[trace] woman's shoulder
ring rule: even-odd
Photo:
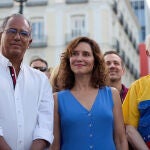
[[[111,92],[111,87],[109,86],[104,86],[100,88],[99,91],[110,92]]]
[[[56,93],[56,94],[59,100],[60,99],[65,98],[69,96],[69,90],[67,89],[63,90],[62,90]]]
[[[56,93],[59,95],[62,95],[68,93],[69,90],[67,89],[63,90],[60,91]]]

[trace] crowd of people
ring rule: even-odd
[[[120,55],[115,50],[109,49],[103,54],[98,43],[94,40],[88,37],[78,37],[71,41],[61,55],[60,62],[57,67],[52,70],[48,66],[47,61],[39,57],[32,59],[29,65],[24,64],[23,60],[25,52],[29,48],[32,41],[32,29],[30,21],[21,14],[12,14],[4,19],[0,27],[0,75],[1,73],[0,84],[0,150],[76,150],[134,150],[150,150],[150,105],[150,75],[141,78],[132,83],[129,89],[122,83],[122,78],[125,73],[125,65]],[[150,37],[147,38],[146,56],[150,56]]]

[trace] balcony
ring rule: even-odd
[[[26,2],[26,6],[32,7],[35,6],[44,6],[48,4],[48,0],[29,0]]]
[[[129,37],[130,42],[132,42],[133,39],[132,32],[130,32]]]
[[[126,55],[125,58],[125,64],[128,69],[130,65],[130,60]]]
[[[124,50],[121,50],[120,53],[119,53],[123,61],[124,62],[125,62],[126,56]]]
[[[134,67],[132,63],[130,63],[129,69],[131,74],[133,74],[134,70]]]
[[[69,34],[66,34],[65,40],[66,38],[66,44],[67,44],[74,39],[81,36],[87,36],[88,38],[89,34],[87,33],[82,33],[78,31],[79,32],[73,32]]]
[[[117,2],[115,0],[112,7],[114,13],[117,14],[118,12],[117,6]]]
[[[66,0],[66,4],[71,4],[84,3],[88,3],[88,0]]]
[[[113,46],[112,46],[119,54],[120,50],[120,44],[118,40],[116,39],[114,39]]]
[[[120,24],[123,26],[124,24],[124,18],[122,13],[121,12],[119,19]]]
[[[128,35],[128,31],[129,33],[128,29],[128,25],[127,23],[124,27],[124,30],[127,35]]]
[[[138,55],[139,53],[139,47],[137,45],[136,51]]]
[[[45,35],[40,36],[38,35],[34,35],[33,34],[32,39],[33,40],[30,47],[35,48],[40,48],[47,47],[47,36]]]
[[[133,42],[133,46],[136,50],[137,48],[136,40],[134,38],[133,40],[132,44]]]
[[[2,0],[4,1],[1,0],[0,3],[0,8],[8,8],[13,7],[13,0],[4,0],[6,1]]]
[[[137,69],[134,68],[133,71],[134,78],[137,79],[139,78],[139,75]]]

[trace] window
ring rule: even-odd
[[[75,37],[80,36],[85,34],[85,16],[83,15],[74,15],[76,16],[72,16],[71,19],[71,33],[72,37]]]
[[[0,8],[8,7],[12,7],[13,5],[13,0],[1,0],[0,3]]]
[[[117,5],[117,1],[114,1],[113,6],[113,10],[116,15],[118,12]]]
[[[143,42],[145,39],[146,34],[145,33],[145,26],[142,26],[141,29],[141,37],[140,37]]]
[[[47,36],[45,35],[44,28],[44,22],[43,18],[35,18],[37,19],[33,19],[32,22],[32,40],[33,38],[32,46],[37,47],[35,46],[39,47],[42,47],[47,45]]]
[[[140,1],[139,4],[140,2],[140,8],[143,9],[144,9],[144,1]]]
[[[137,16],[139,22],[141,26],[140,37],[140,41],[144,41],[145,39],[145,17],[142,16],[145,16],[145,5],[144,0],[140,0],[138,1],[131,2],[131,6],[132,6],[136,16]]]
[[[48,0],[28,0],[26,3],[27,6],[40,6],[47,5],[48,4]]]
[[[86,17],[85,15],[72,15],[70,19],[70,24],[71,22],[70,27],[69,35],[68,33],[66,36],[66,43],[67,43],[72,40],[72,39],[77,37],[80,36],[88,36],[87,30]]]
[[[89,1],[87,0],[66,0],[66,3],[70,4],[77,3],[85,3]]]

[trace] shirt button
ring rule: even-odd
[[[88,147],[91,149],[93,149],[93,146],[91,145]]]
[[[91,115],[91,113],[88,113],[89,118]]]
[[[90,134],[90,137],[93,137],[93,134]]]
[[[89,127],[92,127],[92,124],[89,124]]]

